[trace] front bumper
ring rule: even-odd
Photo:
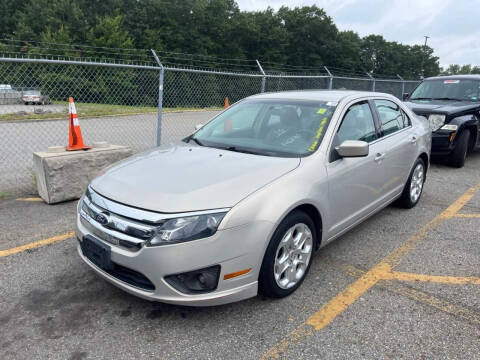
[[[446,131],[440,130],[442,131],[437,131],[432,133],[432,144],[431,155],[434,156],[448,155],[454,150],[455,146],[455,137],[451,143],[450,141],[450,137],[452,133],[456,133],[453,131]]]
[[[211,237],[183,243],[153,247],[143,246],[140,250],[133,252],[106,242],[111,248],[111,259],[113,263],[135,271],[146,277],[155,286],[152,291],[131,285],[108,273],[93,263],[83,255],[80,244],[78,250],[80,257],[101,276],[113,284],[130,293],[145,299],[189,306],[207,306],[218,305],[237,301],[256,296],[258,287],[257,280],[265,246],[272,227],[272,223],[262,222],[257,222],[247,225],[218,231]],[[185,294],[175,289],[164,280],[165,276],[186,272],[219,264],[221,268],[217,289],[209,293],[197,294]],[[77,215],[76,237],[80,243],[85,235],[91,235],[98,239],[80,220],[80,215]],[[248,268],[252,269],[246,274],[224,281],[224,275]]]

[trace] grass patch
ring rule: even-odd
[[[4,199],[7,198],[8,194],[7,192],[0,192],[0,199]]]
[[[141,114],[156,114],[158,110],[156,107],[142,106],[133,106],[89,103],[80,103],[76,102],[75,105],[80,119],[85,118],[112,116],[119,116]],[[0,114],[0,121],[17,120],[39,120],[62,119],[68,119],[68,102],[52,102],[58,112],[50,112],[38,114],[29,113],[27,114],[17,112],[6,114]],[[221,110],[221,107],[202,108],[186,107],[180,107],[176,108],[164,108],[163,113],[182,111],[193,111],[216,110]],[[57,110],[60,105],[64,109]],[[48,110],[49,106],[44,107]]]

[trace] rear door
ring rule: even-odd
[[[373,109],[368,101],[364,100],[347,105],[330,146],[327,168],[329,187],[329,198],[331,219],[328,237],[332,238],[350,227],[372,211],[383,195],[385,176],[383,161],[385,150],[383,144],[379,139],[380,135],[373,116]],[[369,143],[369,155],[365,157],[353,158],[340,158],[334,148],[346,140],[361,140]]]
[[[385,190],[388,198],[392,198],[401,193],[406,182],[418,152],[417,145],[417,139],[413,132],[412,123],[407,114],[402,110],[400,106],[391,100],[383,99],[375,99],[371,101],[376,112],[381,132],[381,140],[385,147],[384,169],[389,175],[389,181],[385,183]]]

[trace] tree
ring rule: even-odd
[[[121,15],[117,15],[113,17],[106,16],[100,19],[95,27],[90,30],[87,37],[91,45],[99,47],[122,48],[133,48],[133,41],[126,30],[122,28],[123,23],[123,19]]]
[[[258,71],[254,59],[263,61],[267,70],[284,71],[322,72],[325,65],[335,73],[359,73],[372,72],[375,76],[394,77],[398,74],[406,78],[420,78],[422,58],[425,54],[424,69],[425,76],[437,75],[440,71],[438,58],[433,55],[433,49],[419,45],[411,46],[389,41],[378,35],[372,34],[362,38],[352,31],[339,31],[332,20],[323,9],[316,6],[307,6],[292,8],[283,6],[277,12],[270,8],[262,11],[241,11],[234,0],[75,0],[1,0],[0,5],[0,27],[1,37],[19,41],[15,43],[3,41],[2,51],[30,53],[42,53],[100,57],[92,48],[86,48],[81,45],[101,47],[149,49],[153,48],[159,51],[162,62],[172,65],[191,65],[207,68],[233,68],[237,70]],[[111,50],[107,57],[126,58]],[[58,47],[54,43],[68,43],[76,46]],[[49,44],[37,44],[39,40]]]
[[[480,66],[473,66],[469,64],[464,65],[454,64],[450,64],[447,69],[442,69],[442,74],[445,75],[470,74],[480,74]]]

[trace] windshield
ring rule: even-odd
[[[29,91],[25,91],[24,94],[29,95],[40,95],[40,91],[32,90],[27,90]]]
[[[425,81],[418,86],[412,94],[410,98],[412,100],[433,100],[437,99],[448,100],[479,101],[480,97],[480,81],[478,80],[464,79],[466,80],[458,79],[447,79],[443,80],[439,79],[440,80],[429,80]]]
[[[205,146],[221,148],[233,151],[252,153],[261,155],[285,157],[296,157],[309,155],[317,149],[322,140],[336,105],[325,101],[317,101],[250,99],[241,102],[231,107],[207,124],[192,136],[185,141],[193,141],[200,145]]]

